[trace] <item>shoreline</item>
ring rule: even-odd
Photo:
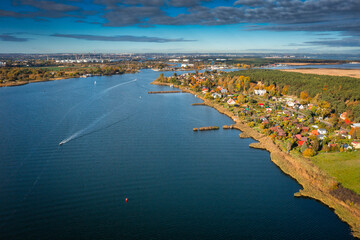
[[[81,78],[81,76],[75,77],[77,76],[72,76],[70,77],[66,77],[47,79],[40,80],[26,81],[13,81],[4,83],[0,83],[0,88],[3,87],[13,87],[25,85],[33,83],[45,82],[62,80],[74,78],[75,79]],[[109,76],[118,75],[129,74],[133,72],[126,72],[125,73],[106,75],[93,75],[93,77],[98,76]],[[86,78],[90,78],[92,77],[88,77]]]
[[[276,165],[286,174],[297,181],[303,188],[293,195],[296,197],[302,197],[315,199],[333,210],[340,220],[348,224],[352,232],[353,236],[360,239],[360,196],[350,190],[343,187],[335,179],[324,172],[316,166],[308,159],[298,156],[295,157],[282,151],[269,137],[258,132],[247,125],[246,122],[241,120],[228,110],[222,106],[200,96],[197,96],[204,101],[204,104],[215,109],[219,112],[229,117],[236,123],[232,125],[232,129],[237,129],[241,131],[240,137],[250,137],[259,142],[249,144],[251,147],[261,149],[268,151],[272,162]],[[185,92],[196,95],[198,94],[182,86],[174,86]],[[153,81],[151,84],[157,85],[170,86],[170,84]]]
[[[68,79],[69,78],[61,78],[59,79],[53,79],[41,80],[27,81],[29,82],[25,81],[19,81],[8,83],[10,82],[4,83],[0,83],[0,87],[13,87],[25,85],[32,83],[44,82],[53,81]]]

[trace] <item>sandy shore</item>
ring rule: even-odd
[[[235,124],[231,127],[242,131],[241,137],[251,137],[259,142],[250,144],[251,147],[267,150],[270,154],[271,159],[282,171],[296,180],[302,187],[298,192],[293,195],[297,197],[307,197],[315,199],[321,202],[333,210],[341,220],[347,223],[350,227],[354,236],[360,239],[360,196],[347,189],[343,188],[335,179],[328,175],[316,166],[309,160],[300,156],[296,158],[282,151],[269,137],[264,135],[249,127],[246,123],[242,121],[227,109],[220,105],[216,104],[209,100],[200,97],[204,102],[207,105],[232,118]],[[181,91],[197,95],[197,93],[180,86]],[[153,82],[152,84],[166,85],[171,85],[157,82]]]
[[[307,74],[325,75],[338,76],[345,76],[349,77],[360,78],[360,69],[327,69],[323,68],[319,69],[320,68],[316,68],[312,69],[283,69],[279,71],[291,72],[295,72]]]

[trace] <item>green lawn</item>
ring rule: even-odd
[[[360,150],[355,152],[346,152],[340,153],[342,152],[328,153],[322,153],[312,158],[312,161],[318,166],[332,176],[336,178],[338,182],[339,182],[345,187],[352,190],[360,195]]]

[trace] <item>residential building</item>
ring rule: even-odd
[[[266,92],[266,90],[254,90],[255,95],[260,95],[261,96],[265,94]]]

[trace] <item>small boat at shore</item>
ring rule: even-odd
[[[96,81],[94,81],[94,85],[96,85]]]

